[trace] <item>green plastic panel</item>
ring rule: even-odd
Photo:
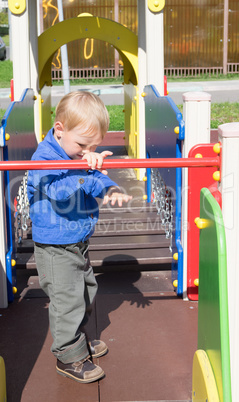
[[[208,224],[206,228],[200,230],[199,263],[199,295],[198,318],[198,349],[202,349],[206,351],[212,367],[219,393],[220,401],[231,402],[230,354],[229,343],[228,308],[227,281],[227,267],[226,244],[224,225],[221,210],[219,205],[208,189],[202,188],[200,198],[200,219],[206,219]]]

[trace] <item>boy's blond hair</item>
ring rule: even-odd
[[[79,124],[81,124],[90,128],[99,129],[101,133],[103,138],[108,130],[109,126],[109,117],[108,112],[104,104],[100,98],[96,95],[92,93],[84,91],[76,91],[68,94],[63,97],[57,106],[56,111],[55,122],[60,121],[63,125],[66,130],[69,131],[71,130]]]

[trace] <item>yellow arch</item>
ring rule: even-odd
[[[51,27],[40,35],[38,39],[39,71],[39,85],[41,90],[44,85],[51,85],[51,63],[55,52],[63,45],[74,40],[85,38],[92,38],[104,41],[113,45],[119,52],[124,63],[124,77],[125,83],[131,82],[135,85],[137,85],[138,77],[138,43],[137,36],[127,28],[120,24],[111,20],[99,17],[81,16],[63,21]]]

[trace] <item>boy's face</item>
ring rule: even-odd
[[[69,131],[65,130],[63,124],[60,122],[56,122],[54,125],[54,137],[59,144],[64,150],[68,156],[72,159],[81,159],[84,154],[88,152],[94,152],[96,148],[102,141],[102,136],[100,131],[83,127],[81,123]]]

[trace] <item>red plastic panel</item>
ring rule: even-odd
[[[188,225],[187,248],[187,295],[190,300],[198,300],[198,287],[194,283],[195,279],[199,279],[199,235],[200,231],[194,222],[195,218],[200,216],[200,192],[203,187],[212,188],[212,193],[213,195],[218,193],[217,188],[217,184],[213,178],[213,174],[217,169],[217,167],[197,167],[188,169]],[[215,157],[215,153],[213,150],[213,144],[196,144],[190,151],[188,156],[191,158],[200,153],[204,157]]]
[[[219,183],[215,182],[209,187],[209,189],[211,193],[218,203],[221,209],[222,209],[222,197],[221,193],[218,189],[218,184]]]
[[[164,76],[164,96],[167,96],[168,95],[167,84],[167,76]]]

